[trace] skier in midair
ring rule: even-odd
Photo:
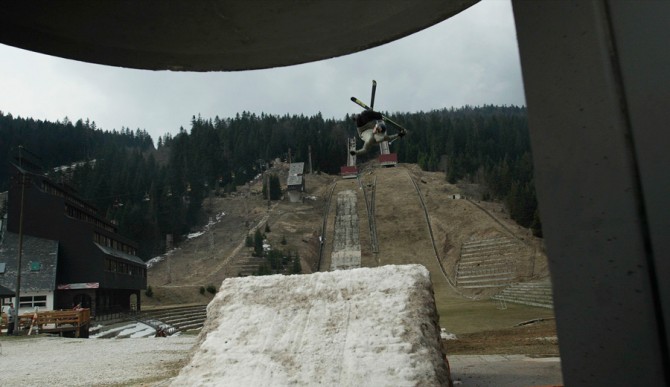
[[[405,129],[399,129],[398,133],[393,135],[388,135],[383,117],[381,113],[368,109],[353,117],[356,122],[357,129],[359,137],[364,143],[363,147],[358,150],[351,150],[349,154],[358,156],[366,153],[376,144],[386,141],[391,141],[399,137],[403,137],[405,134]]]

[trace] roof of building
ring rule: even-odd
[[[21,262],[21,292],[54,291],[56,284],[56,280],[58,257],[58,241],[23,235]],[[0,286],[4,286],[13,292],[16,288],[17,267],[19,240],[19,234],[7,232],[5,226],[3,226],[0,244],[0,264],[4,264],[4,272],[0,273]]]
[[[98,248],[106,254],[121,259],[129,261],[136,264],[145,265],[145,262],[137,256],[131,255],[118,250],[103,246],[97,243],[94,243]]]
[[[0,286],[0,297],[8,297],[13,296],[15,295],[14,291],[1,285]]]
[[[299,175],[304,173],[304,162],[299,162],[295,163],[291,163],[289,167],[289,176],[295,175]]]
[[[287,185],[290,186],[298,186],[303,184],[303,176],[299,175],[295,175],[293,176],[288,176],[287,181]]]

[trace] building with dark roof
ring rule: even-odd
[[[42,309],[53,309],[54,303],[54,293],[56,285],[58,258],[58,241],[24,235],[22,245],[20,303],[20,309],[33,311],[36,306]],[[0,244],[0,284],[11,291],[13,297],[16,286],[18,253],[19,247],[19,238],[18,234],[6,231],[5,221],[2,225]]]
[[[0,241],[0,265],[4,263],[5,272],[0,274],[0,285],[15,291],[20,227],[23,235],[21,269],[20,303],[22,309],[38,307],[49,309],[68,309],[77,304],[90,308],[93,316],[140,309],[140,291],[146,288],[147,265],[136,255],[137,247],[135,242],[117,233],[117,226],[100,215],[95,207],[79,197],[73,188],[56,182],[36,172],[15,166],[8,197],[8,207],[5,230]]]
[[[0,285],[0,307],[5,304],[7,304],[11,302],[11,297],[15,297],[15,293],[12,290]],[[4,266],[0,267],[0,271],[4,271]],[[4,308],[3,307],[2,312],[4,312]]]
[[[290,202],[297,202],[301,201],[302,194],[305,190],[304,171],[304,162],[300,162],[296,163],[291,163],[289,167],[289,171],[287,179],[287,191]]]

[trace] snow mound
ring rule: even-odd
[[[441,339],[446,340],[456,340],[458,339],[456,335],[452,333],[447,332],[445,328],[441,328],[440,335]]]
[[[286,385],[365,386],[448,385],[449,373],[445,363],[432,287],[427,269],[419,264],[336,271],[306,275],[253,277],[226,279],[208,308],[208,317],[190,362],[172,382],[173,386],[251,385],[255,386]]]

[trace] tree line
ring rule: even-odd
[[[78,119],[74,124],[67,118],[54,122],[15,117],[0,111],[0,173],[0,192],[7,190],[9,182],[9,171],[8,164],[15,161],[19,146],[23,146],[47,169],[89,159],[94,159],[104,148],[111,147],[122,148],[129,147],[144,150],[153,149],[154,145],[150,135],[146,131],[138,129],[133,131],[128,128],[123,128],[119,131],[104,131],[97,128],[94,121]]]
[[[346,115],[343,119],[325,119],[320,115],[272,115],[243,112],[229,118],[212,118],[192,117],[190,130],[181,128],[176,135],[167,134],[158,138],[157,145],[144,130],[104,131],[88,120],[72,123],[67,119],[53,123],[13,117],[0,113],[0,154],[5,155],[5,163],[10,161],[12,150],[21,144],[41,158],[44,168],[58,179],[52,167],[79,161],[86,161],[67,175],[68,182],[78,190],[80,196],[94,204],[104,216],[117,222],[121,233],[139,243],[139,255],[145,260],[164,251],[166,234],[172,234],[176,242],[207,217],[204,201],[208,196],[230,191],[254,178],[268,161],[278,158],[295,162],[311,162],[316,172],[336,174],[347,159],[347,139],[356,134],[353,116]],[[416,163],[428,171],[445,170],[445,179],[452,183],[463,181],[482,184],[486,188],[483,199],[504,200],[514,220],[542,235],[535,195],[526,110],[523,106],[488,106],[455,108],[413,113],[384,113],[408,129],[408,135],[392,144],[391,149],[402,163]],[[0,190],[6,190],[9,183],[6,167],[0,175]],[[276,181],[270,181],[271,197],[277,198]]]

